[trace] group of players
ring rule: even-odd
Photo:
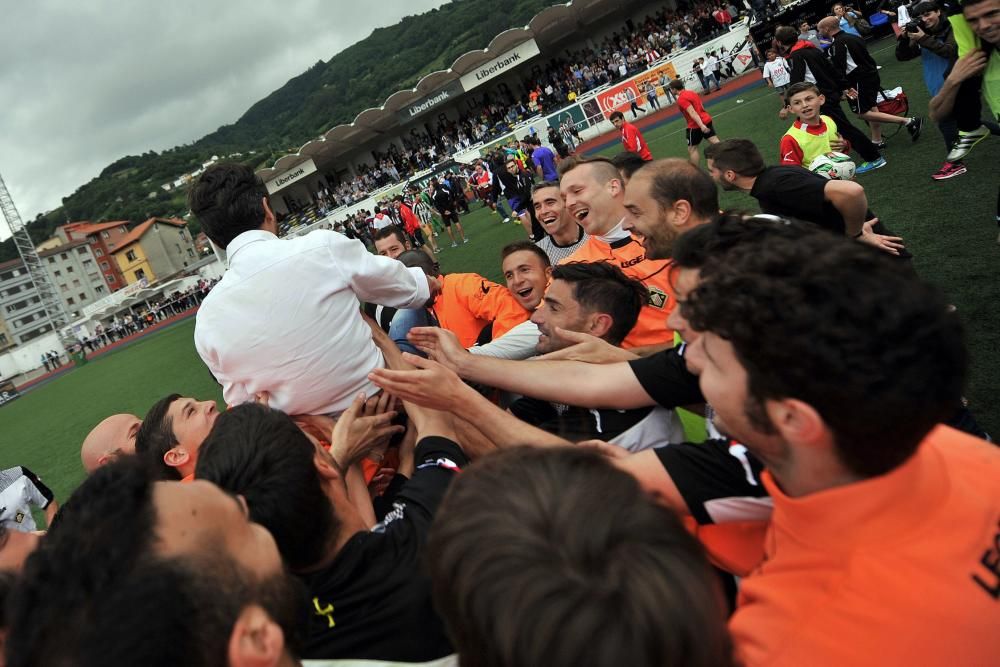
[[[228,271],[198,310],[194,344],[231,408],[170,393],[143,416],[115,415],[103,420],[85,439],[80,456],[89,476],[57,512],[48,532],[3,578],[7,665],[281,665],[351,659],[471,665],[694,665],[989,664],[995,655],[1000,581],[1000,455],[962,404],[966,354],[959,317],[946,298],[915,275],[902,242],[880,226],[859,183],[824,178],[796,165],[766,166],[758,147],[743,138],[711,142],[705,171],[688,160],[624,153],[613,160],[569,158],[527,195],[546,239],[512,243],[500,252],[504,286],[476,274],[446,274],[394,224],[375,237],[376,253],[332,230],[281,241],[265,189],[246,166],[220,163],[205,171],[191,189],[190,206],[211,239],[227,251]],[[744,190],[760,203],[761,216],[719,211],[718,188]]]

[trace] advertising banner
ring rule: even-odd
[[[451,101],[457,100],[464,91],[460,81],[454,81],[444,88],[422,98],[408,105],[396,112],[400,122],[404,124],[415,118],[440,107]]]
[[[461,77],[460,82],[465,91],[470,91],[478,86],[515,68],[541,52],[535,40],[531,39],[478,67],[473,71]]]
[[[639,90],[645,91],[646,85],[650,83],[657,87],[657,92],[660,96],[664,94],[663,87],[660,82],[662,78],[665,85],[677,77],[677,72],[673,62],[667,62],[636,77],[635,81]]]
[[[0,406],[14,400],[20,396],[18,391],[11,381],[0,381]]]
[[[634,81],[628,81],[609,89],[599,94],[597,98],[600,108],[605,117],[609,117],[612,112],[619,111],[623,113],[629,109],[633,100],[639,99],[640,93]]]
[[[266,188],[269,194],[273,194],[283,188],[291,184],[301,180],[317,171],[316,166],[311,158],[305,162],[273,178],[266,183]]]

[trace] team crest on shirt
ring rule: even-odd
[[[15,523],[21,524],[26,516],[24,512],[18,512],[15,514],[14,519]]]
[[[648,287],[648,304],[654,307],[663,309],[669,298],[666,292],[656,287]]]

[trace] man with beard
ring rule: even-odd
[[[648,257],[659,259],[670,257],[677,237],[699,225],[710,222],[718,216],[719,210],[717,190],[713,181],[701,169],[682,159],[670,158],[649,163],[634,173],[626,190],[624,203],[628,214],[622,228],[628,230],[643,243]]]
[[[245,502],[204,481],[187,484],[154,481],[140,461],[127,457],[95,470],[64,505],[58,520],[28,559],[21,579],[15,584],[8,606],[7,667],[63,664],[84,667],[140,665],[149,666],[285,666],[298,664],[299,632],[308,606],[299,585],[285,574],[275,542],[268,531],[248,519]]]
[[[560,194],[560,184],[556,181],[544,181],[534,186],[532,193],[532,202],[536,217],[547,234],[536,244],[548,257],[551,264],[557,264],[573,254],[588,238],[586,233],[567,212]]]
[[[617,346],[634,325],[645,298],[645,291],[641,283],[628,277],[618,268],[607,262],[577,263],[561,264],[552,270],[552,280],[540,305],[530,317],[540,333],[535,350],[539,354],[547,354],[566,347],[572,342],[556,334],[556,329],[593,336]],[[648,407],[630,410],[598,410],[559,404],[533,398],[520,398],[510,406],[510,411],[524,421],[572,442],[593,439],[600,439],[633,451],[639,451],[659,443],[683,440],[683,430],[674,412]]]

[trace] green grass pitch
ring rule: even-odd
[[[939,183],[929,178],[943,160],[945,146],[935,126],[927,122],[921,140],[913,145],[905,131],[891,138],[886,153],[889,166],[858,178],[868,192],[873,210],[895,231],[903,236],[914,253],[917,271],[945,291],[966,323],[971,362],[968,396],[975,414],[990,433],[1000,433],[1000,409],[993,399],[1000,394],[1000,316],[997,273],[1000,261],[995,212],[1000,143],[996,137],[980,143],[967,161],[969,174]],[[0,408],[0,468],[21,464],[34,469],[63,501],[83,476],[78,456],[81,439],[98,420],[114,412],[131,412],[142,415],[154,401],[171,392],[221,400],[221,393],[194,351],[192,318],[128,347],[104,356]],[[789,123],[777,119],[778,97],[767,88],[755,87],[709,107],[721,138],[748,137],[758,144],[769,161],[777,161],[777,142]],[[446,272],[477,272],[500,282],[498,250],[505,243],[525,236],[518,224],[501,225],[494,213],[476,209],[462,220],[471,243],[452,249],[442,242],[441,262]],[[910,98],[912,112],[925,115],[928,97],[922,81],[919,62],[897,63],[892,56],[892,41],[884,40],[871,47],[882,66],[882,82],[887,88],[902,84]],[[685,156],[683,125],[677,120],[644,132],[655,157]],[[723,193],[722,206],[757,211],[754,201],[740,193]],[[608,155],[617,152],[617,143],[600,151]]]

